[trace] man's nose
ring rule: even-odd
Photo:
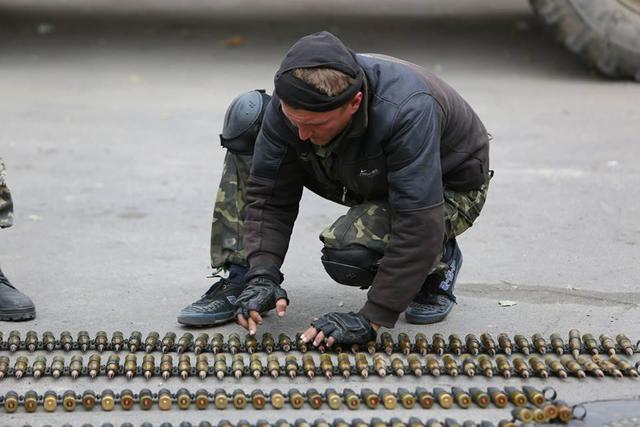
[[[309,130],[302,128],[298,128],[299,138],[304,141],[305,140],[309,139],[312,135],[312,131],[311,133]]]

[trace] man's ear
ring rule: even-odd
[[[362,102],[363,95],[363,91],[359,91],[352,99],[349,104],[349,109],[351,114],[355,114],[355,113],[359,108]]]

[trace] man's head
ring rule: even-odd
[[[327,144],[347,127],[352,117],[359,109],[363,96],[364,74],[356,59],[355,54],[345,46],[337,37],[327,32],[320,32],[302,38],[288,51],[275,77],[275,91],[280,99],[283,113],[298,130],[299,138],[303,140],[311,140],[314,144],[323,145]]]
[[[281,107],[284,114],[292,124],[296,127],[301,140],[309,140],[313,143],[319,145],[326,145],[345,129],[352,117],[358,110],[362,101],[363,93],[359,91],[343,105],[328,111],[311,111],[290,106],[281,100]],[[334,97],[340,95],[354,83],[354,79],[340,71],[328,68],[300,68],[292,70],[293,76],[301,80],[327,96]]]

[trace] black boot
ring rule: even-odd
[[[418,324],[428,324],[442,321],[451,311],[456,300],[453,291],[463,259],[462,254],[454,238],[446,243],[442,261],[449,266],[442,276],[442,274],[432,274],[428,276],[419,293],[414,300],[409,306],[405,312],[405,318],[409,323]]]
[[[231,265],[229,269],[229,274],[228,278],[222,278],[211,286],[207,292],[198,300],[181,310],[177,319],[179,323],[190,326],[209,326],[216,325],[232,321],[235,317],[235,304],[237,298],[245,287],[244,280],[244,276],[246,272],[246,268],[238,265]]]
[[[5,321],[12,321],[29,320],[35,318],[35,307],[32,301],[25,295],[16,289],[5,276],[0,269],[0,320]]]

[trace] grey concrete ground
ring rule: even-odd
[[[1,231],[0,264],[12,281],[34,299],[39,313],[35,322],[0,325],[0,330],[79,331],[181,330],[175,320],[176,312],[207,290],[210,216],[224,155],[217,138],[226,106],[237,93],[260,87],[272,90],[272,77],[285,50],[300,36],[323,28],[333,31],[357,51],[383,52],[419,63],[443,76],[472,104],[493,136],[491,165],[496,171],[486,208],[478,223],[459,240],[465,257],[458,290],[459,304],[444,324],[419,328],[400,320],[395,331],[458,333],[567,333],[571,327],[596,334],[622,332],[640,339],[640,293],[638,289],[640,229],[639,155],[640,84],[604,80],[591,73],[542,32],[525,2],[473,2],[423,4],[404,0],[394,8],[381,1],[339,12],[338,2],[289,8],[286,2],[260,3],[258,10],[248,11],[251,3],[207,5],[195,3],[188,13],[174,7],[148,18],[138,10],[114,13],[103,3],[101,14],[85,6],[41,11],[37,2],[0,2],[0,154],[7,164],[17,217],[15,227]],[[358,310],[366,294],[333,284],[320,267],[318,233],[345,209],[306,193],[283,272],[292,303],[285,319],[268,316],[262,331],[295,333],[325,311]],[[218,412],[87,413],[0,415],[0,425],[161,421],[220,419]],[[0,394],[8,390],[125,387],[234,387],[239,384],[270,390],[276,383],[269,381],[162,381],[80,380],[73,382],[4,379],[0,384]],[[631,380],[577,381],[547,380],[569,402],[639,396],[640,386]],[[397,411],[392,415],[464,419],[499,418],[498,411],[435,411]],[[402,385],[503,385],[500,379],[406,378]],[[225,419],[315,417],[311,411],[268,413],[249,410],[224,412]],[[370,386],[398,386],[395,378],[373,379]],[[324,386],[324,380],[294,381],[300,388]],[[319,416],[352,418],[354,413],[322,411]],[[335,387],[362,387],[363,382],[339,380]],[[392,414],[379,410],[356,415],[388,417]],[[513,300],[518,304],[500,308],[499,300]],[[292,382],[279,379],[276,386],[286,389]],[[240,331],[236,325],[228,325],[220,332]]]

